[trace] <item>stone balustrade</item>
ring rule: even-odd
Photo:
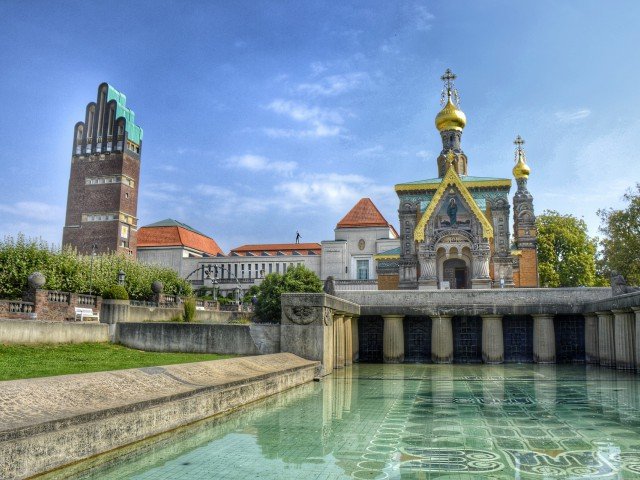
[[[0,319],[36,319],[50,321],[72,321],[76,319],[75,308],[91,308],[94,313],[99,313],[102,303],[102,297],[49,290],[39,289],[29,289],[24,295],[22,300],[0,300]]]

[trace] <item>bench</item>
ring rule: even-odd
[[[93,310],[91,308],[87,308],[75,307],[75,321],[83,321],[86,319],[92,319],[99,320],[99,316],[98,314],[94,314]]]

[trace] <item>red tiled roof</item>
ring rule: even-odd
[[[375,227],[390,227],[397,236],[397,233],[393,227],[383,216],[374,204],[370,198],[362,198],[345,216],[337,225],[337,228],[352,228]]]
[[[250,254],[255,256],[272,255],[277,255],[279,251],[286,255],[290,255],[294,252],[298,252],[302,255],[307,255],[310,250],[317,255],[321,254],[321,244],[317,243],[287,243],[285,244],[255,244],[245,245],[235,248],[230,251],[230,255],[235,254],[241,256],[246,256]]]
[[[181,246],[190,248],[214,256],[219,254],[223,255],[222,251],[215,241],[211,238],[201,234],[179,226],[148,226],[139,228],[137,247]]]

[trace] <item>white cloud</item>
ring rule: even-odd
[[[153,183],[146,186],[146,190],[151,191],[157,192],[172,193],[176,193],[181,191],[183,189],[179,185],[167,182],[156,182],[158,183]]]
[[[287,117],[297,122],[307,124],[308,128],[303,130],[274,128],[264,128],[266,134],[272,137],[325,137],[336,136],[343,132],[343,128],[344,118],[340,112],[335,110],[309,106],[303,103],[279,99],[275,99],[266,108],[276,113]]]
[[[257,155],[246,154],[241,156],[234,156],[227,159],[229,166],[237,166],[254,172],[271,171],[282,174],[289,174],[297,167],[297,163],[292,161],[271,161],[265,157]]]
[[[355,72],[343,74],[327,76],[318,82],[312,83],[304,83],[297,86],[298,91],[318,96],[335,96],[355,89],[370,81],[368,74],[361,72]]]
[[[381,196],[389,196],[389,187],[376,184],[373,180],[363,176],[354,174],[345,175],[333,173],[326,174],[309,174],[293,181],[284,182],[276,186],[275,190],[283,195],[279,199],[283,208],[294,210],[301,207],[306,208],[310,206],[324,209],[328,209],[341,213],[346,213],[360,198],[374,195]]]
[[[425,150],[421,150],[417,152],[416,151],[416,156],[424,159],[428,159],[433,158],[433,154],[429,151]]]
[[[364,157],[380,155],[384,152],[384,147],[381,145],[375,145],[375,146],[363,149],[360,150],[355,153],[355,156],[364,156]]]
[[[311,63],[310,67],[312,71],[313,75],[319,75],[326,71],[328,68],[328,63],[324,62],[317,61]]]
[[[434,20],[435,16],[428,11],[426,7],[421,5],[416,5],[414,13],[414,24],[417,30],[424,31],[429,31],[432,27],[432,21]]]
[[[58,222],[64,217],[64,209],[60,206],[40,202],[22,201],[10,205],[6,204],[0,204],[0,212],[4,212],[24,219],[30,219],[49,222],[47,223]]]
[[[577,122],[578,121],[586,118],[590,116],[591,112],[590,110],[586,108],[576,110],[572,111],[559,111],[555,112],[555,115],[558,120],[565,123]]]

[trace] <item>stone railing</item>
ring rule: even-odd
[[[78,305],[90,307],[95,307],[97,304],[97,299],[98,297],[91,295],[78,294],[77,301]]]
[[[335,280],[335,289],[338,291],[353,291],[378,290],[378,285],[377,280]]]
[[[47,291],[47,301],[55,303],[70,303],[70,292],[53,291]]]
[[[34,305],[32,302],[28,302],[17,300],[0,300],[0,318],[5,319],[26,319],[33,318],[34,314]]]
[[[20,301],[10,301],[9,304],[9,313],[25,313],[30,314],[34,312],[34,307],[33,303]]]

